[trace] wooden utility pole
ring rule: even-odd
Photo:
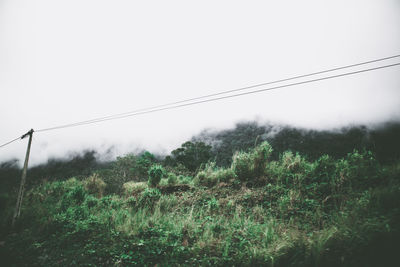
[[[29,136],[29,138],[27,150],[21,180],[20,188],[19,189],[17,201],[14,214],[12,221],[12,226],[13,228],[16,220],[19,216],[23,197],[24,189],[26,178],[28,164],[32,139],[33,134],[34,130],[32,128],[31,130],[22,136],[21,139],[23,139],[28,136]]]

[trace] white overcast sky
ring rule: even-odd
[[[264,1],[205,0],[197,1],[182,1],[66,0],[0,0],[0,144],[26,133],[30,128],[39,129],[120,113],[146,107],[340,66],[400,54],[400,0]],[[392,68],[237,98],[97,124],[34,134],[31,161],[34,165],[50,156],[62,156],[69,152],[90,148],[104,150],[115,144],[119,153],[125,153],[138,147],[167,152],[203,129],[232,127],[236,121],[256,119],[319,129],[337,127],[354,123],[374,123],[400,118],[400,66]],[[0,160],[15,157],[23,160],[27,143],[23,140],[0,149]],[[400,58],[375,64],[368,67],[400,62]]]

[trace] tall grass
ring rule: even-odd
[[[218,168],[212,162],[200,170],[194,179],[190,177],[170,177],[161,185],[150,187],[145,183],[129,182],[124,184],[122,195],[104,195],[104,182],[98,177],[93,176],[81,181],[74,178],[64,181],[44,183],[28,192],[22,211],[22,218],[18,222],[15,235],[4,235],[6,246],[1,247],[0,252],[8,265],[83,265],[116,266],[143,265],[179,265],[308,266],[378,266],[383,263],[388,267],[396,256],[395,252],[400,230],[399,220],[400,194],[399,173],[396,168],[383,168],[377,164],[371,154],[355,152],[340,160],[334,160],[326,155],[311,163],[299,155],[290,152],[284,153],[278,161],[268,161],[272,149],[265,143],[249,152],[236,154],[231,168]],[[191,184],[188,191],[180,191],[183,183]],[[171,187],[170,191],[162,191],[163,187]]]

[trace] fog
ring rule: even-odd
[[[129,111],[289,77],[400,54],[400,2],[396,0],[311,1],[101,1],[0,0],[0,145],[32,129],[41,129]],[[237,121],[255,120],[315,129],[335,129],[352,124],[373,125],[400,118],[400,66],[391,68],[249,95],[106,122],[34,134],[30,163],[35,165],[51,157],[62,157],[76,150],[95,149],[103,154],[111,150],[114,155],[145,149],[162,153],[167,153],[206,128],[221,129],[233,127]],[[0,161],[12,158],[24,159],[27,142],[25,138],[0,149]],[[369,65],[373,67],[400,62],[398,58]],[[336,72],[331,75],[368,68],[364,66]]]

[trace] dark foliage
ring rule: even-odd
[[[227,168],[219,167],[211,161],[198,171],[195,179],[175,177],[174,185],[166,183],[164,166],[153,164],[148,171],[151,188],[147,183],[131,181],[123,186],[132,189],[130,193],[102,195],[106,184],[97,170],[90,177],[63,179],[33,184],[26,192],[21,214],[14,229],[8,227],[13,207],[6,201],[0,219],[0,258],[5,266],[228,266],[397,266],[400,231],[400,163],[381,165],[370,151],[353,151],[338,159],[326,154],[312,161],[298,153],[287,151],[279,155],[277,160],[270,159],[273,150],[268,142],[264,141],[246,151],[236,152],[231,166]],[[128,177],[134,178],[148,162],[139,155],[128,155],[122,157],[105,169],[115,178],[108,181],[118,185]],[[18,171],[14,161],[3,165],[5,175]],[[179,171],[171,167],[169,175]],[[15,196],[6,196],[6,199],[15,200]]]
[[[195,172],[201,165],[205,163],[211,159],[211,146],[207,145],[203,142],[192,142],[188,141],[181,145],[181,147],[172,151],[170,156],[166,159],[166,163],[170,165],[176,165],[176,163],[180,163],[190,171]]]
[[[314,160],[323,155],[328,154],[336,159],[343,157],[355,149],[361,151],[365,150],[372,151],[376,156],[379,162],[384,163],[394,162],[400,158],[400,122],[388,122],[378,127],[370,128],[363,126],[355,126],[347,127],[333,131],[323,131],[295,128],[289,126],[269,125],[260,125],[255,122],[237,124],[234,129],[226,130],[219,132],[204,132],[194,138],[194,140],[200,140],[212,144],[212,152],[218,166],[230,166],[233,154],[237,151],[242,151],[247,152],[262,141],[268,141],[274,149],[271,158],[277,160],[284,151],[293,151],[298,152],[305,156],[310,160]]]
[[[71,177],[86,177],[90,175],[95,170],[103,168],[109,166],[109,163],[105,163],[99,162],[96,158],[96,151],[92,150],[90,151],[84,151],[81,156],[80,154],[74,156],[69,159],[49,159],[47,163],[38,165],[33,167],[29,169],[29,179],[26,180],[31,184],[35,184],[39,183],[44,180],[48,181],[63,180],[67,179]]]

